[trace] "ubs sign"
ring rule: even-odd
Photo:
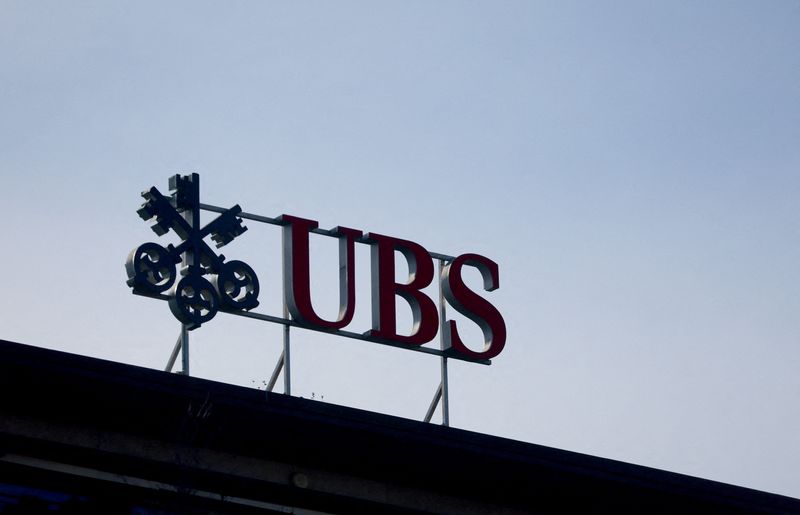
[[[319,229],[317,221],[288,215],[271,218],[243,213],[238,205],[225,209],[201,204],[199,200],[199,175],[176,175],[169,180],[170,195],[163,195],[155,186],[142,193],[145,200],[137,213],[146,221],[154,221],[152,229],[159,237],[172,231],[182,240],[178,245],[142,244],[129,254],[126,264],[129,285],[134,293],[168,300],[173,315],[191,331],[212,319],[218,311],[255,316],[260,287],[256,272],[243,261],[226,259],[205,241],[208,237],[219,249],[245,233],[244,218],[282,226],[284,303],[291,321],[265,315],[260,318],[335,334],[354,335],[343,330],[352,322],[355,311],[355,244],[368,244],[371,250],[372,329],[362,334],[362,339],[399,346],[419,347],[433,340],[441,327],[443,351],[452,356],[470,360],[489,360],[501,352],[506,342],[506,326],[501,314],[490,302],[467,286],[462,276],[464,267],[474,267],[481,273],[484,291],[493,291],[499,287],[498,265],[487,257],[470,253],[454,257],[431,254],[422,246],[412,241],[346,227],[337,227],[328,231]],[[338,238],[340,263],[338,316],[331,320],[318,316],[311,299],[309,238],[312,232]],[[441,262],[439,278],[443,301],[480,327],[483,335],[482,350],[472,350],[463,342],[456,320],[440,319],[438,305],[422,290],[434,282],[434,256]],[[396,302],[399,295],[410,305],[413,316],[412,331],[407,335],[397,333]],[[395,278],[395,257],[398,252],[406,259],[409,272],[407,280],[398,283]],[[202,227],[200,223],[200,209],[219,212],[219,216]]]

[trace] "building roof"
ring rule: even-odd
[[[800,513],[800,500],[636,465],[468,431],[304,399],[0,340],[0,472],[41,477],[62,485],[69,478],[84,488],[129,490],[138,488],[171,503],[193,498],[204,513],[203,502],[214,502],[223,510],[314,510],[321,512],[558,513],[580,511],[626,513]]]

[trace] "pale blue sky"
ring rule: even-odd
[[[160,368],[166,360],[179,327],[165,304],[131,295],[125,284],[124,258],[137,244],[158,239],[136,215],[141,191],[154,185],[163,190],[170,174],[200,172],[202,201],[272,216],[285,212],[318,220],[323,228],[342,225],[411,239],[436,252],[485,254],[500,264],[501,288],[489,296],[505,315],[510,341],[491,367],[457,363],[452,366],[452,424],[460,427],[800,497],[800,403],[800,3],[794,1],[740,2],[362,2],[18,2],[0,1],[0,152],[4,285],[0,303],[0,338]],[[304,332],[295,333],[294,393],[331,402],[421,419],[438,382],[438,361],[432,357]],[[280,328],[222,315],[193,334],[192,368],[196,375],[251,386],[266,379],[280,351]],[[252,230],[225,249],[225,255],[250,262],[262,280],[264,312],[280,309],[279,230],[248,223]],[[323,313],[335,297],[333,247],[323,240],[314,245],[319,271],[315,294]],[[359,251],[359,307],[352,331],[368,325],[368,253]]]

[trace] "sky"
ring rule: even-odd
[[[795,1],[521,2],[502,1],[374,2],[0,2],[0,233],[4,235],[0,338],[163,370],[180,328],[165,302],[132,295],[126,284],[125,259],[142,242],[174,243],[174,236],[157,237],[137,215],[142,191],[155,186],[165,193],[170,175],[199,173],[201,201],[270,217],[285,213],[319,221],[321,227],[347,226],[415,241],[434,253],[480,253],[499,263],[500,289],[483,295],[502,312],[508,328],[507,348],[488,365],[450,363],[450,422],[455,427],[800,497],[800,144],[800,3]],[[292,395],[421,420],[439,383],[439,360],[433,356],[302,330],[292,330]],[[191,375],[261,389],[281,352],[281,326],[222,314],[191,333]],[[250,263],[261,281],[260,313],[281,314],[281,229],[247,221],[248,232],[223,249],[226,256]],[[312,239],[312,295],[321,315],[333,316],[337,299],[335,240],[317,236]],[[356,316],[348,331],[369,330],[369,251],[358,248]],[[477,326],[463,322],[465,340],[480,338]],[[476,271],[466,279],[476,290],[481,281]],[[401,320],[408,321],[408,307],[398,303]]]

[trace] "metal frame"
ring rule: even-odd
[[[283,349],[278,361],[274,369],[271,377],[266,387],[266,392],[272,392],[273,389],[282,370],[284,374],[284,394],[291,395],[290,347],[290,325],[284,325],[283,332]],[[288,308],[284,300],[283,312],[286,319],[289,318]]]
[[[184,375],[189,375],[189,342],[188,329],[186,325],[182,325],[180,334],[178,338],[165,368],[165,372],[171,372],[177,359],[178,354],[181,353],[182,363],[182,370],[179,372]]]
[[[441,366],[440,371],[441,377],[441,381],[435,393],[424,419],[425,422],[430,422],[438,404],[441,402],[442,416],[442,425],[449,426],[449,395],[447,354],[441,355]],[[439,295],[440,345],[443,352],[445,348],[444,333],[444,327],[446,316],[446,309],[444,299],[444,293],[441,284],[442,275],[445,265],[445,259],[439,259],[438,275],[440,288]]]
[[[297,327],[335,335],[439,356],[441,361],[440,372],[440,382],[424,418],[424,422],[430,422],[437,408],[441,403],[442,425],[449,426],[449,400],[448,359],[452,358],[477,364],[490,365],[492,360],[482,360],[448,352],[445,348],[444,335],[444,325],[446,321],[446,306],[441,285],[442,274],[446,263],[454,260],[453,256],[428,251],[430,257],[439,261],[438,272],[440,289],[439,293],[440,349],[418,346],[410,346],[388,340],[381,339],[354,332],[335,329],[327,329],[305,325],[292,319],[284,300],[282,317],[247,311],[225,311],[230,314],[283,325],[283,349],[266,386],[266,392],[272,392],[282,372],[283,373],[284,393],[291,396],[290,327]],[[189,375],[189,339],[187,325],[181,325],[181,332],[168,361],[165,370],[171,372],[180,352],[182,360],[182,374]],[[279,226],[283,225],[279,219],[240,211],[237,216],[243,219]],[[227,209],[209,204],[199,203],[199,209],[223,214]],[[334,231],[316,228],[310,232],[331,237],[339,237]],[[140,294],[167,300],[169,296],[162,294]]]

